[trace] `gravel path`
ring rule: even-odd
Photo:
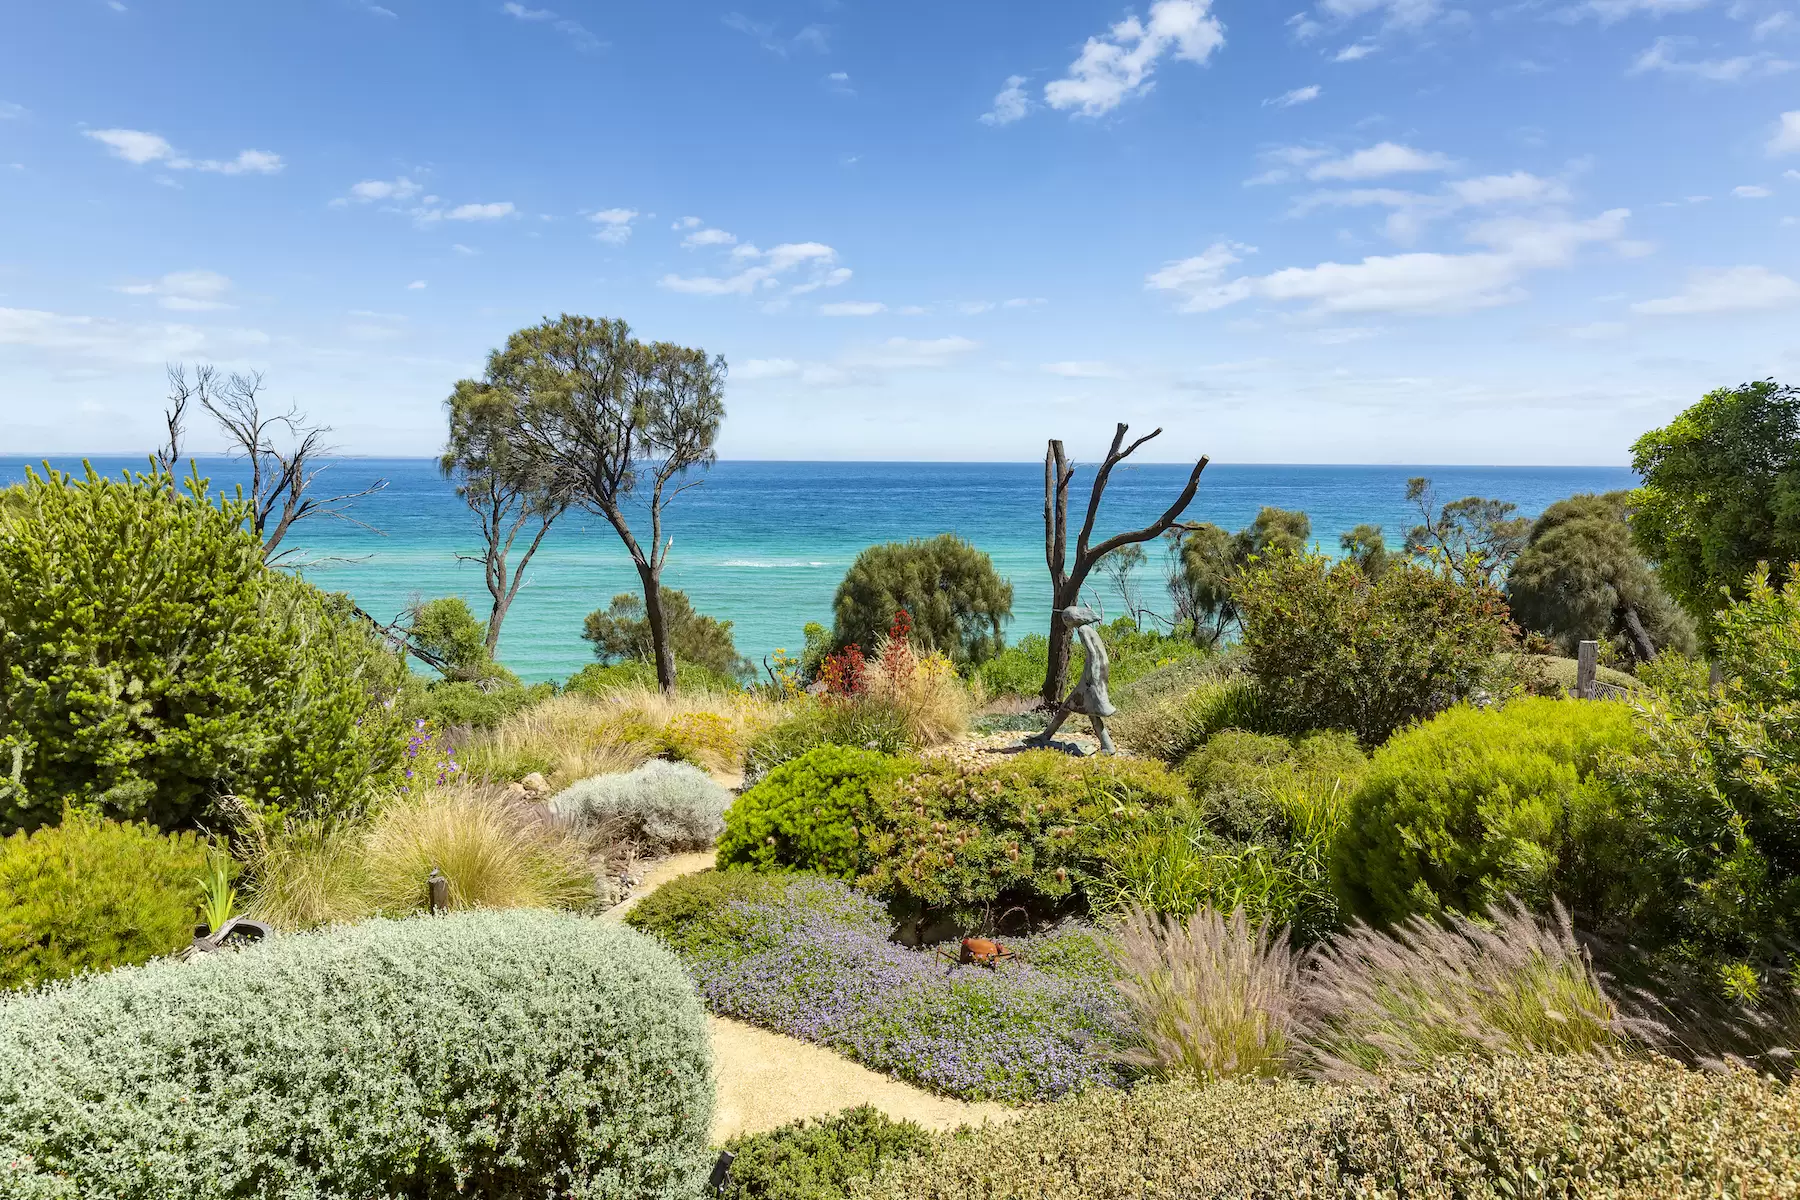
[[[1020,1111],[997,1103],[972,1103],[939,1096],[873,1071],[820,1046],[726,1018],[709,1016],[719,1092],[711,1134],[715,1145],[742,1133],[762,1132],[802,1118],[820,1118],[865,1103],[897,1119],[908,1119],[934,1130],[1008,1119]],[[712,867],[712,853],[679,855],[656,863],[630,898],[603,914],[600,919],[618,921],[642,897],[669,880]]]

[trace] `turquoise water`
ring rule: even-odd
[[[857,552],[872,543],[953,532],[988,552],[1016,590],[1010,638],[1045,629],[1050,596],[1043,549],[1041,464],[720,462],[701,485],[674,501],[667,523],[675,539],[664,583],[687,592],[701,611],[731,621],[740,651],[757,660],[779,646],[797,650],[806,621],[830,622],[832,594]],[[390,486],[353,510],[372,530],[326,517],[297,527],[289,542],[317,561],[303,573],[321,587],[348,592],[378,618],[397,616],[413,598],[462,594],[481,617],[489,605],[479,565],[456,559],[481,547],[475,521],[428,459],[340,459],[318,484],[328,492],[350,492],[382,477]],[[1562,496],[1636,485],[1628,468],[1210,465],[1187,517],[1238,529],[1266,504],[1308,512],[1316,541],[1334,551],[1340,534],[1363,522],[1379,523],[1396,545],[1415,521],[1403,496],[1408,476],[1429,474],[1444,499],[1476,494],[1507,499],[1531,516]],[[592,659],[579,631],[585,614],[639,583],[615,533],[599,519],[574,512],[559,523],[538,553],[504,627],[499,657],[526,680],[564,677]],[[1146,463],[1114,472],[1095,537],[1146,524],[1179,493],[1189,467]],[[1160,545],[1151,544],[1140,581],[1146,605],[1165,610]],[[230,486],[242,474],[239,465],[220,459],[199,464],[216,486]],[[1079,526],[1090,476],[1078,472],[1071,501],[1071,522]],[[22,477],[27,459],[0,458],[0,485]],[[143,459],[93,459],[94,468],[109,473],[142,466]],[[1110,615],[1122,609],[1097,578],[1090,586]]]

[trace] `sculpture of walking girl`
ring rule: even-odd
[[[1085,664],[1079,681],[1055,712],[1046,731],[1027,740],[1029,744],[1048,745],[1061,725],[1072,712],[1086,714],[1100,745],[1100,752],[1111,755],[1116,751],[1104,719],[1117,711],[1108,696],[1109,657],[1096,627],[1102,618],[1091,609],[1080,605],[1065,608],[1061,613],[1066,623],[1074,627],[1074,635],[1080,642],[1085,654]]]

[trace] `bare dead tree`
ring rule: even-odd
[[[167,367],[170,386],[169,407],[164,411],[167,443],[155,452],[155,459],[161,471],[171,476],[175,473],[181,457],[180,445],[191,391],[186,382],[184,368],[177,365]]]
[[[183,416],[190,402],[197,400],[227,436],[232,456],[247,461],[251,476],[245,495],[250,504],[249,529],[262,542],[264,560],[274,564],[292,552],[278,549],[294,524],[313,516],[331,516],[362,525],[346,511],[352,503],[385,489],[387,481],[380,479],[358,491],[326,496],[315,494],[312,487],[329,464],[322,461],[334,450],[322,440],[331,427],[311,425],[297,407],[291,406],[284,412],[268,412],[263,408],[264,376],[260,373],[222,375],[210,364],[198,365],[190,382],[184,365],[169,367],[171,394],[166,416],[170,427],[170,451],[178,450]]]
[[[1203,456],[1196,463],[1179,497],[1159,518],[1141,529],[1118,534],[1092,547],[1090,543],[1105,488],[1113,469],[1141,446],[1161,434],[1161,428],[1125,446],[1128,424],[1119,423],[1107,455],[1095,474],[1085,517],[1077,539],[1073,565],[1067,563],[1068,491],[1074,472],[1060,440],[1050,439],[1045,461],[1044,517],[1047,559],[1053,590],[1048,666],[1042,694],[1044,703],[1053,707],[1062,701],[1070,655],[1071,629],[1064,623],[1063,610],[1079,603],[1081,588],[1096,565],[1122,547],[1155,539],[1174,526],[1195,496],[1202,473],[1209,460]]]

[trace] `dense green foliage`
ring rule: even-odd
[[[316,813],[355,809],[396,770],[410,723],[391,701],[400,689],[405,668],[341,598],[266,567],[259,544],[242,528],[246,507],[231,498],[209,503],[203,481],[190,478],[184,492],[164,473],[104,479],[91,471],[82,479],[60,474],[27,479],[24,505],[0,526],[0,761],[19,753],[21,782],[0,795],[0,832],[57,820],[65,803],[92,803],[106,814],[174,828],[201,819],[221,794],[234,792],[253,804]]]
[[[1294,812],[1285,801],[1297,791],[1324,794],[1339,792],[1347,800],[1367,770],[1367,762],[1353,736],[1340,732],[1323,732],[1292,739],[1231,729],[1216,734],[1182,764],[1199,814],[1220,834],[1244,839],[1285,838],[1294,834]]]
[[[1800,1092],[1747,1072],[1700,1073],[1660,1060],[1612,1059],[1599,1068],[1590,1060],[1535,1056],[1473,1062],[1450,1060],[1426,1072],[1395,1073],[1365,1087],[1320,1087],[1247,1080],[1212,1085],[1156,1084],[1125,1092],[1099,1091],[1032,1111],[1016,1121],[938,1140],[934,1153],[896,1161],[851,1191],[858,1200],[1139,1200],[1146,1196],[1179,1196],[1186,1200],[1286,1200],[1298,1196],[1374,1196],[1448,1200],[1581,1196],[1599,1200],[1694,1200],[1721,1195],[1769,1200],[1788,1195],[1800,1167]]]
[[[441,680],[409,685],[404,695],[405,710],[409,715],[427,720],[432,727],[442,730],[464,729],[481,730],[494,728],[508,717],[531,707],[556,693],[555,685],[547,682],[527,686],[491,678],[480,682],[457,680]],[[649,681],[654,684],[654,671],[649,670]]]
[[[729,620],[721,621],[696,611],[685,593],[668,587],[660,588],[662,610],[671,649],[677,662],[692,663],[715,675],[738,679],[751,672],[751,664],[737,653]],[[649,622],[641,596],[629,592],[615,595],[607,609],[592,611],[585,619],[582,637],[593,644],[595,654],[602,664],[621,662],[654,663],[654,652]]]
[[[646,895],[625,914],[626,925],[654,936],[684,956],[695,952],[705,941],[717,936],[716,919],[733,902],[765,902],[782,896],[790,876],[781,872],[755,872],[739,870],[708,870],[676,878]]]
[[[517,911],[458,914],[433,920],[374,921],[315,934],[283,936],[264,946],[82,980],[0,1003],[0,1194],[111,1200],[340,1197],[563,1196],[613,1200],[693,1200],[705,1179],[713,1087],[704,1011],[675,958],[639,933],[572,916]]]
[[[911,615],[913,640],[926,652],[942,652],[960,667],[981,663],[1003,649],[1003,626],[1011,616],[1013,587],[995,573],[990,556],[947,532],[932,538],[872,545],[859,553],[836,592],[834,640],[839,647],[855,644],[869,651],[889,629],[902,608]]]
[[[1151,676],[1142,688],[1132,689],[1114,700],[1122,710],[1111,720],[1120,743],[1137,752],[1177,766],[1214,734],[1228,728],[1263,732],[1276,728],[1256,682],[1236,669],[1236,663],[1226,662],[1211,670],[1204,664],[1190,670],[1176,668]]]
[[[1378,525],[1363,523],[1340,536],[1339,544],[1344,556],[1357,564],[1367,576],[1373,579],[1384,573],[1394,557],[1387,547],[1382,527]]]
[[[0,989],[18,988],[82,973],[140,964],[188,944],[195,919],[196,882],[207,866],[208,848],[191,833],[164,835],[144,824],[117,824],[74,810],[61,823],[0,839]]]
[[[718,845],[717,860],[721,867],[741,865],[763,870],[798,868],[849,879],[862,867],[862,841],[858,826],[869,818],[874,791],[912,768],[909,762],[879,752],[827,744],[816,747],[774,768],[735,801],[725,815],[725,831]]]
[[[1196,640],[1205,645],[1217,645],[1240,620],[1236,591],[1241,574],[1252,564],[1279,554],[1305,553],[1311,533],[1310,518],[1303,512],[1264,506],[1251,524],[1232,535],[1212,523],[1199,523],[1174,535],[1179,567],[1169,582],[1177,604],[1178,616],[1190,624]]]
[[[1665,587],[1710,636],[1714,613],[1724,605],[1724,595],[1742,596],[1746,579],[1761,561],[1777,571],[1800,558],[1800,392],[1770,380],[1713,390],[1663,428],[1646,433],[1633,447],[1633,466],[1645,484],[1633,494],[1632,532],[1641,549],[1657,568]]]
[[[415,604],[408,614],[408,632],[412,643],[445,664],[447,678],[462,680],[480,679],[489,672],[493,662],[487,650],[484,625],[475,618],[466,601],[460,597],[443,597]]]
[[[1553,503],[1533,524],[1528,544],[1513,565],[1506,586],[1511,613],[1522,628],[1548,636],[1566,656],[1575,656],[1580,641],[1592,639],[1609,644],[1617,661],[1632,663],[1648,661],[1664,649],[1691,655],[1696,645],[1691,620],[1669,597],[1632,543],[1628,522],[1628,493],[1618,492],[1602,495],[1580,495]]]
[[[1634,746],[1632,712],[1625,704],[1522,697],[1496,708],[1457,707],[1398,735],[1374,754],[1367,779],[1352,796],[1334,857],[1334,876],[1350,910],[1367,920],[1388,923],[1412,914],[1479,913],[1510,893],[1542,912],[1555,896],[1589,919],[1619,916],[1630,895],[1627,827],[1598,767],[1605,754]]]
[[[1528,519],[1515,516],[1517,505],[1503,500],[1471,496],[1440,504],[1429,477],[1409,478],[1405,497],[1419,510],[1423,522],[1409,530],[1404,546],[1406,554],[1424,560],[1451,578],[1470,586],[1497,588],[1525,546],[1532,525]]]
[[[1351,730],[1370,746],[1381,744],[1399,727],[1445,708],[1475,691],[1492,674],[1496,654],[1509,643],[1511,631],[1502,596],[1487,585],[1460,583],[1443,572],[1410,563],[1397,563],[1372,580],[1352,561],[1331,562],[1321,555],[1278,555],[1245,572],[1237,588],[1246,658],[1272,722],[1293,731],[1329,728]]]
[[[1626,796],[1628,813],[1646,830],[1651,928],[1704,960],[1747,960],[1760,967],[1800,939],[1800,571],[1778,590],[1761,574],[1751,576],[1739,601],[1721,610],[1714,623],[1714,652],[1728,679],[1723,689],[1712,689],[1703,665],[1673,659],[1646,672],[1651,686],[1640,701],[1642,742],[1631,755],[1615,758],[1610,774]]]
[[[642,660],[627,660],[607,664],[595,663],[587,665],[569,677],[563,686],[565,692],[595,696],[616,688],[655,687],[657,683],[655,664]],[[676,664],[677,689],[685,691],[739,691],[743,686],[735,676],[723,675],[698,664],[678,660]]]
[[[1025,752],[974,773],[938,760],[878,791],[876,812],[864,837],[872,867],[861,884],[911,913],[947,910],[966,925],[1019,905],[1034,917],[1080,907],[1087,900],[1087,886],[1102,870],[1101,847],[1185,803],[1187,792],[1178,778],[1156,763],[1130,759],[1072,758],[1051,749]]]
[[[889,755],[903,755],[915,748],[905,713],[896,705],[873,698],[855,699],[831,698],[796,702],[779,721],[752,740],[745,755],[746,778],[752,781],[820,746],[839,746],[870,750]]]
[[[853,1179],[868,1177],[888,1162],[908,1158],[926,1150],[934,1143],[930,1133],[912,1121],[894,1120],[872,1106],[864,1104],[815,1121],[802,1120],[765,1132],[733,1138],[725,1147],[736,1154],[724,1195],[735,1200],[843,1200]]]

